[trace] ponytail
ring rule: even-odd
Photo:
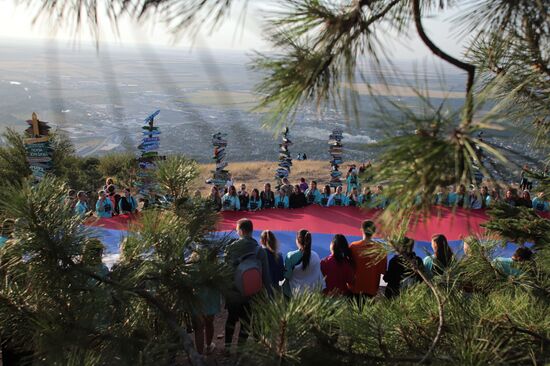
[[[278,262],[279,258],[278,253],[278,243],[276,238],[272,231],[268,230],[264,230],[261,234],[260,239],[261,243],[265,246],[267,250],[274,254],[275,261]]]
[[[297,238],[298,242],[301,246],[302,256],[302,269],[305,270],[308,266],[310,261],[311,255],[311,245],[312,243],[311,234],[307,229],[303,229],[298,232]]]

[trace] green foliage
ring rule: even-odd
[[[524,207],[514,207],[502,202],[497,202],[488,212],[490,219],[484,226],[491,232],[497,234],[504,239],[520,244],[530,242],[534,243],[536,247],[541,247],[550,243],[550,220],[541,217],[532,209]]]
[[[0,194],[0,209],[10,217],[17,218],[15,231],[12,237],[0,251],[0,338],[9,340],[9,346],[20,352],[28,352],[30,359],[40,364],[111,364],[113,360],[129,365],[172,364],[175,355],[185,349],[192,359],[197,359],[185,330],[181,328],[187,314],[194,313],[201,304],[200,291],[207,286],[220,291],[227,286],[227,269],[216,260],[221,243],[211,243],[204,240],[205,223],[213,220],[185,222],[171,211],[145,213],[140,231],[131,234],[126,242],[123,259],[110,274],[101,263],[101,246],[65,202],[67,187],[61,180],[50,176],[32,187],[26,181],[20,186],[6,186]],[[193,250],[199,244],[200,261],[187,262],[184,256]],[[200,229],[191,226],[201,224]]]
[[[5,146],[0,146],[0,182],[8,184],[9,183],[15,184],[22,181],[31,174],[31,172],[26,159],[26,153],[22,136],[13,130],[8,128],[3,135],[5,142]]]
[[[102,157],[99,160],[98,170],[103,178],[112,177],[120,188],[128,187],[132,187],[133,183],[137,180],[137,161],[133,153],[113,153]]]
[[[193,160],[188,159],[184,156],[179,155],[175,156],[169,156],[166,160],[159,162],[156,172],[157,178],[159,183],[163,189],[170,193],[173,198],[177,200],[187,194],[191,182],[198,177],[198,164]]]

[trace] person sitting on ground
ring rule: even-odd
[[[259,189],[254,188],[248,200],[248,205],[247,207],[249,211],[257,211],[261,209],[262,209],[262,199],[260,198],[260,194],[258,190]]]
[[[14,230],[15,220],[11,219],[5,219],[2,223],[2,225],[0,229],[0,247],[1,249],[10,238],[13,233]]]
[[[372,239],[376,229],[374,222],[369,220],[364,220],[361,225],[362,240],[357,241],[350,244],[355,273],[354,277],[354,281],[350,289],[354,297],[359,303],[363,303],[365,298],[371,298],[377,295],[379,289],[380,279],[382,275],[386,272],[387,256],[382,244],[376,242]]]
[[[383,278],[387,283],[385,295],[388,299],[399,295],[401,289],[422,281],[421,276],[413,270],[423,270],[423,261],[414,251],[414,240],[404,236],[399,248],[400,252],[395,255],[389,262],[387,271]]]
[[[328,202],[332,194],[331,191],[331,189],[329,185],[325,185],[325,186],[322,193],[321,192],[320,202],[319,204],[324,207],[328,207]]]
[[[514,253],[511,258],[499,257],[495,258],[493,262],[495,269],[504,275],[509,276],[518,276],[522,274],[521,264],[523,264],[531,260],[533,256],[533,252],[529,248],[525,247],[518,247]]]
[[[79,191],[77,194],[77,202],[74,209],[75,214],[79,215],[81,218],[85,218],[89,213],[88,200],[87,194],[83,191]]]
[[[359,202],[359,205],[368,205],[370,202],[372,197],[372,193],[370,188],[369,186],[365,186],[363,189],[362,195],[361,193],[358,198]]]
[[[249,201],[249,194],[246,189],[246,185],[243,183],[242,185],[241,183],[241,188],[238,192],[238,198],[239,196],[241,210],[243,210],[247,209]]]
[[[280,188],[281,189],[285,192],[285,196],[289,198],[292,193],[294,188],[290,183],[288,179],[286,177],[282,179],[282,183],[283,183]]]
[[[545,212],[549,212],[550,210],[550,202],[546,201],[544,196],[544,192],[539,192],[536,197],[532,200],[532,206],[535,210]]]
[[[488,187],[483,185],[480,191],[481,209],[486,209],[490,207],[491,205],[491,196],[489,193]]]
[[[241,263],[249,256],[254,256],[262,268],[257,268],[261,273],[261,286],[270,294],[272,293],[271,284],[270,271],[266,252],[257,242],[252,236],[253,232],[253,224],[251,220],[245,218],[238,220],[236,230],[240,238],[226,247],[224,258],[227,265],[236,273]],[[240,321],[239,344],[242,345],[248,337],[249,314],[251,313],[251,302],[258,293],[247,296],[241,292],[240,288],[247,287],[235,281],[246,281],[246,278],[233,275],[234,281],[233,285],[227,292],[225,296],[225,301],[228,314],[225,326],[225,345],[227,352],[231,346],[236,323]]]
[[[299,185],[295,185],[294,190],[290,197],[289,198],[289,205],[291,209],[301,208],[305,207],[307,204],[306,198],[304,194],[301,190]]]
[[[527,207],[528,208],[533,208],[532,201],[530,194],[526,189],[525,191],[523,191],[520,198],[518,199],[517,206]]]
[[[355,187],[353,187],[347,198],[348,202],[348,206],[355,207],[360,205],[360,201],[357,188]]]
[[[448,202],[449,206],[454,207],[458,207],[465,208],[469,207],[468,196],[466,192],[466,188],[464,184],[460,184],[457,189],[453,192],[449,194],[448,198]]]
[[[326,286],[323,292],[326,294],[335,295],[342,295],[346,296],[351,294],[350,289],[353,283],[355,271],[354,272],[352,254],[345,236],[341,234],[336,234],[332,240],[330,246],[330,255],[321,260],[321,271],[325,279]]]
[[[444,186],[439,186],[437,190],[437,192],[434,197],[434,205],[445,206],[449,205],[448,204],[448,197],[447,190]]]
[[[208,197],[208,198],[212,203],[216,211],[220,211],[222,208],[222,201],[221,196],[220,196],[218,187],[214,185],[213,187],[212,185],[211,191]]]
[[[236,190],[234,186],[230,186],[228,191],[222,198],[222,211],[239,211],[240,209],[240,201],[237,195]]]
[[[275,236],[272,231],[268,230],[264,230],[260,236],[260,243],[264,248],[266,252],[270,271],[271,285],[274,290],[280,290],[284,277],[285,270],[283,256],[279,251],[279,247],[278,242]]]
[[[478,191],[476,187],[472,185],[470,191],[469,191],[467,196],[467,200],[469,203],[469,208],[474,209],[481,209],[482,207],[481,193]]]
[[[114,179],[110,177],[109,177],[107,178],[106,179],[105,184],[103,188],[104,191],[107,191],[109,186],[112,185],[114,185]]]
[[[375,192],[371,195],[371,199],[369,205],[370,208],[384,209],[387,207],[388,201],[383,192],[383,186],[379,184],[376,188]]]
[[[359,192],[360,188],[360,183],[359,178],[357,174],[357,171],[354,165],[351,169],[348,176],[347,175],[346,184],[346,194],[349,195],[353,189],[354,188],[356,188]]]
[[[275,206],[275,197],[274,193],[271,189],[271,184],[269,183],[265,183],[264,185],[264,189],[261,193],[260,196],[263,206],[264,209],[268,209],[276,207]]]
[[[299,185],[301,192],[305,192],[308,188],[309,187],[304,177],[303,177],[301,178],[300,179],[300,183]]]
[[[316,252],[311,249],[312,243],[311,233],[307,229],[302,229],[297,233],[296,240],[296,245],[298,250],[289,252],[286,257],[285,264],[285,283],[283,289],[286,296],[291,297],[293,293],[316,289],[323,290],[325,283],[320,268],[320,258]]]
[[[519,201],[519,197],[516,189],[512,188],[508,188],[506,191],[504,200],[502,201],[504,202],[511,206],[518,206]]]
[[[498,188],[493,188],[490,193],[491,201],[492,203],[497,202],[501,200],[501,196],[500,192]]]
[[[342,186],[338,186],[335,193],[330,197],[328,204],[329,207],[334,206],[347,206],[348,204],[347,196],[342,193],[343,189],[342,190]]]
[[[425,271],[428,277],[432,278],[437,275],[441,275],[451,264],[454,259],[454,256],[446,238],[443,234],[434,234],[431,241],[432,247],[434,254],[426,256],[423,261]]]
[[[106,193],[107,197],[111,202],[111,204],[113,208],[112,214],[113,216],[119,214],[118,204],[120,199],[120,195],[116,193],[116,187],[113,185],[109,185]]]
[[[68,194],[65,200],[65,204],[68,205],[71,210],[74,210],[75,207],[77,202],[77,194],[76,190],[72,189],[69,189]]]
[[[110,218],[112,217],[113,209],[112,203],[103,190],[98,192],[98,199],[96,203],[96,213],[99,218]]]
[[[124,196],[120,198],[119,203],[119,213],[122,214],[132,214],[136,212],[137,210],[137,203],[134,197],[132,197],[130,190],[130,188],[125,188],[124,191]],[[200,190],[199,192],[199,199],[200,197]]]
[[[309,187],[305,192],[306,200],[308,205],[315,204],[320,204],[321,196],[321,194],[317,188],[317,182],[313,179],[310,183]]]
[[[289,208],[289,198],[286,194],[285,190],[283,190],[282,185],[278,192],[278,194],[275,198],[275,207],[278,208]]]

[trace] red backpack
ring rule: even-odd
[[[259,251],[263,249],[258,246],[254,251],[244,255],[239,258],[235,273],[234,282],[241,295],[245,297],[250,297],[260,292],[263,286],[262,275],[262,265],[260,260],[258,257]]]

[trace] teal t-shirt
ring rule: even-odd
[[[8,238],[3,236],[0,236],[0,248],[2,248],[5,244],[7,242]]]
[[[512,258],[498,257],[494,259],[493,263],[497,269],[503,273],[508,276],[518,276],[523,272],[519,269],[514,267],[515,262]]]

